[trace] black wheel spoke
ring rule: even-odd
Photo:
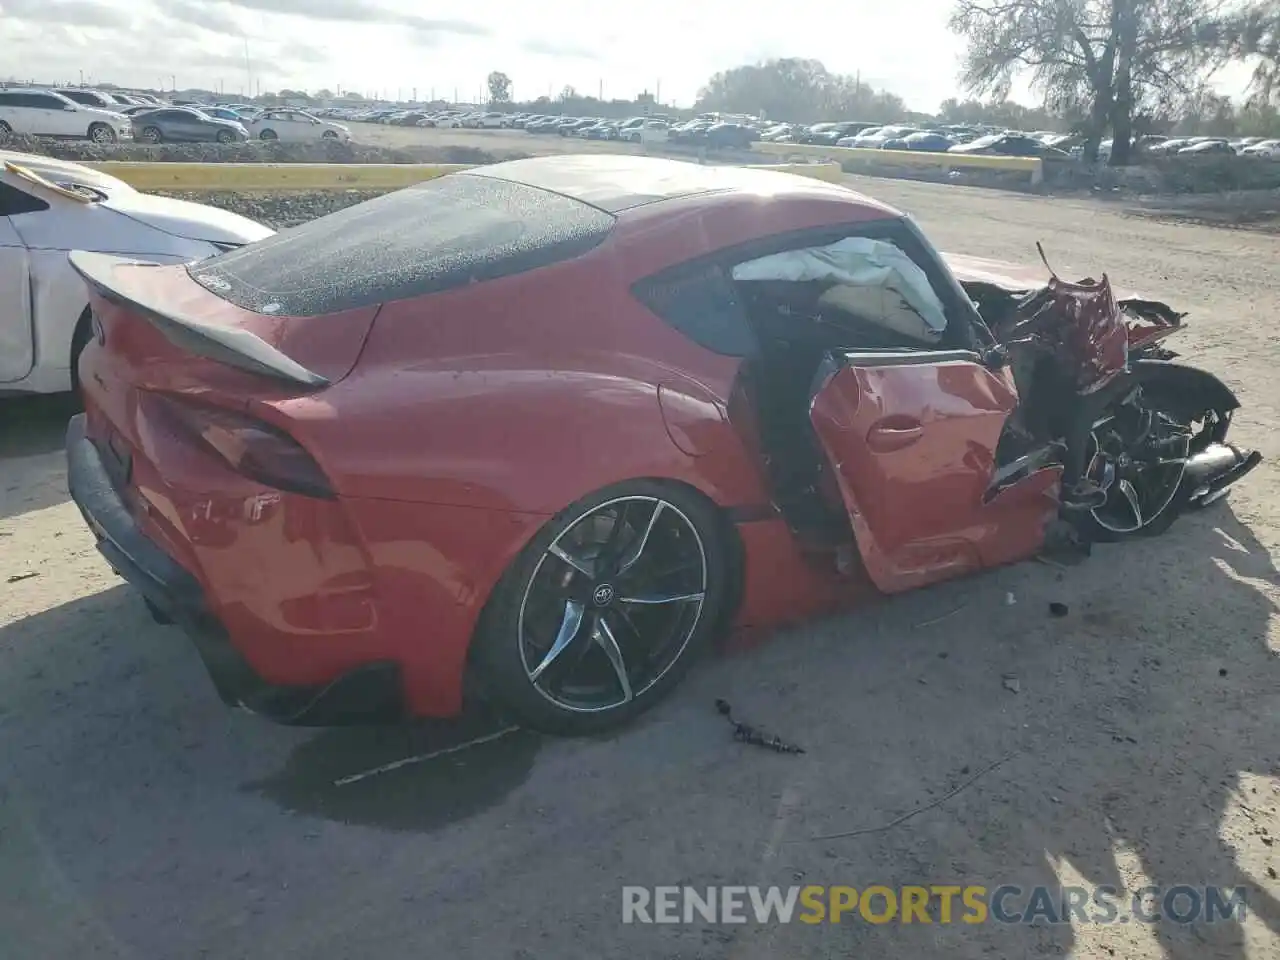
[[[595,561],[584,559],[574,555],[567,549],[556,542],[551,545],[548,552],[577,571],[589,577],[594,576]]]
[[[654,506],[644,530],[620,561],[618,569],[618,576],[622,576],[639,561],[649,543],[656,525],[663,512],[665,505],[662,501],[657,501]]]
[[[573,644],[575,640],[584,633],[583,626],[585,607],[580,603],[570,601],[565,604],[564,613],[556,636],[551,646],[530,674],[530,680],[536,683],[540,676],[557,662]]]
[[[617,679],[622,696],[622,703],[629,702],[633,697],[631,684],[623,654],[616,638],[607,621],[604,617],[599,617],[596,622],[593,637],[598,646],[602,649],[612,668]]]
[[[683,592],[679,593],[665,592],[656,592],[617,597],[617,601],[622,604],[655,605],[695,602],[701,602],[706,594],[702,592]]]
[[[608,537],[600,552],[600,557],[603,562],[602,566],[615,564],[619,555],[627,527],[627,519],[632,501],[625,501],[614,510],[613,520]]]

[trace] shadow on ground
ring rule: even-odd
[[[72,394],[57,394],[26,397],[0,397],[0,458],[23,457],[58,451],[63,448],[67,422],[80,408]]]
[[[538,735],[521,729],[470,747],[467,742],[497,734],[505,728],[502,720],[488,713],[447,721],[421,721],[397,727],[329,729],[298,746],[281,772],[265,780],[246,785],[289,811],[346,823],[406,831],[430,831],[467,818],[496,804],[529,777],[539,746]],[[459,746],[458,752],[420,759]],[[378,773],[375,769],[390,764],[404,764]],[[365,778],[349,782],[342,781],[366,773]]]
[[[1025,910],[1033,886],[1109,885],[1117,889],[1121,914],[1130,913],[1131,894],[1143,885],[1242,888],[1264,937],[1280,938],[1280,906],[1258,853],[1271,849],[1263,817],[1274,817],[1279,798],[1271,785],[1250,787],[1251,776],[1280,777],[1279,661],[1267,638],[1275,607],[1264,591],[1280,583],[1268,551],[1225,505],[1182,519],[1164,539],[1098,549],[1086,565],[1057,573],[1029,564],[934,589],[941,610],[963,606],[964,614],[920,630],[907,625],[926,621],[913,597],[890,600],[873,626],[866,615],[841,622],[891,634],[902,682],[893,684],[882,660],[863,647],[861,659],[875,682],[850,682],[855,664],[831,643],[789,649],[827,667],[794,694],[823,707],[792,711],[782,720],[791,731],[826,723],[841,731],[839,751],[819,745],[779,806],[790,822],[770,881],[850,885],[1015,884],[1025,891],[1005,904],[1014,915]],[[1245,929],[1235,920],[1101,928],[1047,923],[978,926],[870,925],[854,917],[839,925],[740,932],[737,940],[760,941],[761,955],[974,956],[1163,956],[1171,960],[1247,960]],[[993,761],[1009,754],[1009,761],[936,807],[898,826],[885,827],[901,815],[943,797]],[[762,652],[751,668],[785,683],[787,668],[776,649]],[[1066,618],[1048,616],[1051,600],[1069,604]],[[1001,686],[1004,676],[1017,680],[1017,693]],[[1005,592],[1017,601],[1002,610]]]
[[[420,956],[423,931],[465,956],[635,957],[688,955],[706,958],[860,956],[892,958],[1162,954],[1168,960],[1246,960],[1246,929],[1236,921],[1099,929],[1058,925],[827,924],[624,927],[618,921],[622,884],[982,884],[1064,884],[1244,886],[1257,929],[1280,935],[1280,906],[1268,890],[1259,821],[1274,814],[1278,797],[1252,794],[1243,777],[1280,777],[1280,665],[1267,640],[1278,576],[1266,548],[1225,504],[1183,520],[1159,540],[1098,549],[1090,562],[1063,572],[1032,563],[953,583],[786,634],[765,646],[709,663],[647,720],[610,740],[546,743],[524,733],[340,786],[335,781],[491,731],[492,718],[382,729],[290,730],[227,710],[216,698],[189,643],[175,630],[152,625],[131,590],[118,586],[0,628],[0,828],[13,855],[0,863],[0,884],[23,895],[0,909],[0,929],[54,957],[117,941],[122,955],[278,956]],[[744,720],[806,747],[804,756],[782,756],[736,743],[710,703],[723,695]],[[1012,759],[951,797],[945,796],[995,759]],[[943,802],[893,827],[886,824],[936,799]],[[1069,604],[1065,619],[1047,615],[1050,600]]]

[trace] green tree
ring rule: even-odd
[[[905,103],[898,95],[873,89],[855,77],[833,74],[820,61],[785,57],[742,66],[715,74],[699,93],[694,110],[752,114],[789,122],[813,122],[839,119],[887,121],[903,118],[906,113]]]
[[[938,119],[949,123],[962,124],[985,124],[1021,130],[1056,130],[1064,132],[1071,126],[1071,117],[1054,113],[1043,107],[1029,107],[1008,99],[994,98],[984,102],[976,99],[960,100],[952,98],[944,101],[939,107]]]
[[[489,92],[490,100],[495,103],[509,103],[511,99],[512,82],[509,76],[500,71],[492,71],[487,78],[487,87]]]

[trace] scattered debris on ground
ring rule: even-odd
[[[802,754],[806,752],[804,748],[786,742],[775,736],[766,736],[756,728],[733,719],[731,705],[723,699],[717,699],[715,705],[718,712],[727,719],[734,729],[734,739],[741,742],[773,750],[780,753],[795,754]]]

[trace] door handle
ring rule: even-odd
[[[923,426],[918,422],[895,422],[876,425],[868,431],[867,440],[869,448],[874,452],[885,453],[903,449],[919,440],[923,435]]]

